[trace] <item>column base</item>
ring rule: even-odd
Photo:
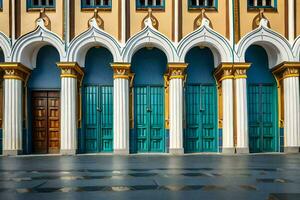
[[[127,149],[114,149],[114,155],[129,155],[129,150]]]
[[[62,155],[76,155],[77,151],[77,149],[64,149],[62,150],[61,148],[60,153]]]
[[[22,150],[3,150],[2,154],[3,152],[3,156],[14,156],[21,155],[22,154]]]
[[[249,154],[249,148],[245,147],[238,147],[240,148],[236,148],[236,153],[239,154]]]
[[[284,147],[284,153],[299,153],[299,147]]]
[[[171,148],[173,149],[169,149],[169,154],[176,155],[183,155],[184,153],[184,148]]]
[[[228,148],[230,147],[226,148],[222,148],[222,153],[225,154],[235,154],[235,148],[231,147],[233,148]]]

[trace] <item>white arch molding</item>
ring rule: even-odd
[[[159,49],[164,52],[167,57],[167,59],[169,63],[174,62],[178,62],[178,57],[176,53],[176,49],[173,44],[168,38],[158,31],[152,26],[152,23],[150,18],[149,18],[145,20],[145,28],[129,39],[126,44],[122,51],[122,53],[123,61],[126,62],[130,63],[133,56],[138,50],[144,47],[155,47]]]
[[[99,28],[94,18],[90,22],[90,28],[72,40],[72,41],[68,50],[67,56],[67,60],[72,62],[76,62],[82,67],[84,67],[85,63],[85,59],[87,51],[92,47],[99,45],[104,47],[108,49],[112,54],[113,56],[114,62],[120,62],[122,61],[121,52],[121,46],[117,40],[109,34]]]
[[[64,61],[66,56],[64,43],[59,36],[54,33],[50,31],[44,26],[44,22],[43,19],[38,19],[37,22],[37,28],[33,31],[23,36],[19,39],[17,41],[13,47],[12,51],[11,62],[19,62],[28,67],[32,69],[36,67],[36,61],[37,55],[41,47],[45,46],[46,45],[50,45],[56,48],[60,56],[60,61]]]
[[[180,42],[177,49],[177,53],[179,58],[179,62],[185,62],[185,59],[186,55],[193,47],[198,46],[205,46],[209,48],[212,52],[214,56],[214,64],[216,68],[221,62],[233,62],[234,56],[233,57],[234,52],[232,49],[228,40],[216,32],[209,26],[209,22],[208,20],[204,18],[200,27],[194,31],[183,38]]]
[[[294,58],[291,46],[290,45],[286,38],[271,29],[267,25],[267,19],[262,19],[258,28],[252,31],[243,37],[239,42],[236,47],[236,51],[238,58],[240,62],[245,62],[245,54],[248,48],[252,45],[258,45],[263,47],[266,51],[268,55],[269,67],[272,68],[282,62],[287,61],[294,61]]]
[[[0,48],[3,52],[4,56],[4,59],[6,62],[10,60],[11,52],[11,42],[10,40],[4,33],[0,32]]]
[[[293,50],[294,56],[296,60],[294,61],[300,61],[300,36],[298,36],[295,41],[293,45]]]

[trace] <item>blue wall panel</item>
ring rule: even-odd
[[[214,64],[214,58],[212,53],[210,49],[206,47],[202,48],[198,47],[195,47],[189,51],[186,56],[185,62],[188,63],[187,74],[187,84],[191,84],[208,83],[215,84],[215,81],[213,76]]]
[[[85,64],[85,73],[83,83],[86,84],[110,85],[113,85],[113,70],[111,66],[110,65],[113,61],[113,57],[109,50],[105,48],[94,48],[96,47],[92,48],[87,52]]]
[[[135,74],[134,83],[136,85],[164,85],[164,81],[163,76],[165,74],[167,65],[167,58],[163,52],[156,48],[154,48],[150,49],[145,48],[141,49],[135,53],[132,59],[132,70]]]
[[[265,50],[261,47],[256,45],[251,45],[247,50],[245,56],[245,61],[251,63],[251,67],[247,72],[248,79],[247,77],[247,83],[259,83],[263,84],[268,83],[276,83],[275,79],[271,72],[270,72],[268,60],[268,56]]]
[[[53,89],[60,88],[61,82],[60,74],[60,70],[55,63],[59,62],[60,58],[59,59],[59,54],[55,48],[51,46],[43,46],[39,51],[37,57],[36,67],[32,72],[29,78],[28,85],[29,89]]]

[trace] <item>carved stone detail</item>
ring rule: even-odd
[[[272,71],[272,72],[275,76],[278,81],[279,81],[286,78],[291,77],[299,77],[300,75],[300,62],[284,62],[274,68]]]
[[[168,66],[168,73],[167,73],[169,81],[171,79],[176,79],[174,78],[181,79],[185,79],[185,75],[186,75],[185,71],[187,67],[187,64],[183,63],[169,63]]]
[[[104,20],[99,16],[97,8],[96,10],[95,8],[93,17],[88,20],[88,28],[92,27],[91,26],[91,24],[96,23],[99,28],[103,30],[104,30]]]
[[[114,63],[110,65],[112,66],[114,73],[114,79],[120,78],[125,79],[130,79],[130,78],[132,75],[130,69],[130,64],[128,63]]]
[[[51,22],[50,18],[46,15],[46,11],[44,7],[43,9],[40,10],[40,14],[38,19],[36,20],[36,24],[38,24],[38,21],[41,20],[42,20],[45,27],[49,30],[51,30]]]
[[[6,79],[17,79],[23,81],[26,85],[29,76],[31,72],[31,70],[19,63],[1,63],[0,67],[3,71],[3,78]]]
[[[269,20],[265,17],[264,13],[264,9],[259,9],[259,13],[255,16],[253,20],[252,25],[253,30],[257,28],[261,25],[262,25],[262,24],[267,26],[267,27],[271,28],[271,26]]]
[[[205,24],[207,24],[213,29],[212,23],[211,23],[210,19],[206,16],[205,11],[206,11],[205,9],[201,9],[201,11],[199,15],[198,15],[194,21],[194,30],[195,30],[200,27],[204,25]]]
[[[154,28],[158,30],[159,24],[159,23],[156,17],[153,15],[152,10],[151,8],[148,9],[148,13],[147,15],[142,21],[142,29],[144,29],[147,23],[148,24],[150,22]]]
[[[78,66],[78,64],[74,62],[60,62],[62,63],[57,63],[57,65],[61,70],[61,78],[73,78],[77,79],[80,84],[80,86],[84,75],[84,72],[82,68]]]

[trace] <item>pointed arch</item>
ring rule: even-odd
[[[231,47],[229,41],[221,35],[216,32],[212,29],[210,28],[208,24],[204,24],[201,26],[193,32],[184,37],[180,42],[178,46],[177,51],[179,58],[179,62],[184,62],[187,52],[196,46],[205,46],[209,48],[213,52],[214,58],[214,64],[216,68],[221,62],[232,62],[234,58],[233,53],[234,55],[234,52]]]
[[[176,53],[176,49],[171,41],[165,36],[154,28],[152,25],[145,23],[145,28],[141,31],[128,40],[122,52],[124,62],[131,62],[131,60],[134,54],[140,49],[144,47],[155,47],[163,51],[167,57],[169,63],[170,62],[176,62],[178,61]]]
[[[56,49],[59,53],[60,57],[60,61],[64,61],[65,59],[65,48],[64,43],[59,36],[45,28],[45,27],[42,23],[38,22],[38,24],[37,28],[33,31],[23,36],[17,41],[13,47],[12,52],[12,62],[19,62],[28,67],[32,69],[36,67],[36,60],[38,52],[40,48],[46,45],[50,45],[56,48]]]
[[[269,59],[269,67],[272,68],[280,63],[284,61],[294,61],[294,57],[293,54],[292,49],[289,43],[283,36],[269,28],[261,23],[261,25],[256,29],[252,31],[243,37],[239,42],[236,47],[236,50],[238,58],[240,62],[245,62],[245,54],[247,49],[252,45],[258,45],[263,47],[266,51],[268,55]]]
[[[68,51],[67,56],[68,61],[76,62],[82,67],[84,67],[85,63],[85,57],[87,52],[90,48],[99,45],[97,46],[102,46],[106,48],[111,52],[113,56],[114,62],[120,62],[122,61],[121,56],[121,47],[117,40],[109,34],[104,31],[93,24],[91,24],[91,27],[86,31],[81,34],[72,40]]]
[[[293,52],[296,60],[294,61],[300,61],[300,36],[298,36],[295,41],[293,45]]]
[[[11,54],[11,44],[10,40],[4,33],[0,32],[0,48],[3,52],[4,53],[4,57],[5,61],[9,61]]]

